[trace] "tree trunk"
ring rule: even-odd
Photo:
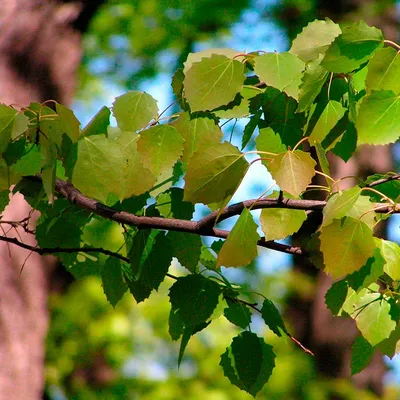
[[[57,0],[2,0],[0,4],[1,8],[0,19],[1,32],[0,39],[0,102],[26,107],[31,101],[43,102],[51,98],[63,104],[70,104],[76,85],[76,74],[81,56],[81,34],[87,26],[88,22],[102,1],[78,1],[72,2]],[[48,322],[47,303],[48,286],[50,275],[55,265],[55,259],[40,257],[27,251],[1,242],[0,247],[1,272],[0,282],[0,399],[42,399],[44,381],[43,377],[44,345]],[[3,220],[19,221],[28,215],[30,209],[21,195],[15,195],[3,214]],[[17,237],[25,243],[33,244],[32,237],[17,229],[11,229],[7,235]]]
[[[291,296],[287,313],[297,331],[299,339],[315,351],[315,360],[317,369],[320,374],[334,378],[350,378],[351,346],[358,335],[358,331],[353,320],[339,317],[333,317],[325,304],[325,293],[332,283],[332,279],[325,274],[316,270],[310,271],[309,266],[305,266],[298,262],[295,269],[315,279],[315,293],[305,298],[299,298],[296,293]],[[382,29],[386,39],[396,40],[397,32],[397,25],[395,7],[392,1],[386,2],[370,0],[353,0],[329,1],[319,0],[314,11],[307,16],[309,20],[328,17],[335,22],[363,19],[368,23]],[[392,161],[391,150],[390,146],[364,146],[359,152],[346,163],[337,157],[331,157],[331,174],[335,179],[346,176],[364,176],[377,172],[384,173],[392,169]],[[351,378],[359,389],[369,389],[380,397],[383,393],[383,379],[386,372],[386,368],[381,354],[376,353],[369,366],[363,371]],[[299,22],[302,26],[308,22],[296,7],[296,3],[290,2],[290,6],[283,5],[278,14],[278,18],[287,29],[289,35],[295,36],[301,29]],[[379,15],[371,16],[365,13],[372,8],[372,3],[380,3],[383,8]],[[346,180],[342,182],[341,189],[353,186],[356,182]],[[309,238],[310,231],[303,231],[300,235],[304,235]],[[337,395],[331,395],[333,399],[337,399]]]

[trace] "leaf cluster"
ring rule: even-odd
[[[364,144],[383,145],[396,142],[400,137],[399,68],[398,48],[388,47],[380,31],[362,22],[341,26],[328,20],[311,22],[295,39],[290,50],[284,53],[239,53],[231,49],[213,49],[189,55],[182,70],[178,70],[172,79],[172,87],[182,111],[166,117],[158,109],[156,100],[145,92],[131,91],[116,98],[111,108],[103,107],[83,129],[71,110],[56,102],[34,103],[19,110],[0,104],[0,205],[3,210],[8,203],[10,187],[23,194],[32,207],[42,212],[35,231],[38,247],[29,246],[5,235],[1,239],[43,254],[57,254],[68,269],[78,278],[88,275],[100,275],[107,300],[115,306],[128,290],[138,302],[145,301],[167,276],[175,280],[169,291],[170,304],[169,330],[172,340],[180,340],[179,364],[191,337],[222,316],[242,330],[221,357],[220,365],[233,384],[255,396],[269,379],[275,365],[275,355],[271,346],[250,330],[251,312],[259,312],[266,324],[276,335],[288,337],[309,353],[288,331],[275,305],[265,297],[261,308],[247,301],[244,291],[223,275],[223,267],[245,267],[255,260],[260,246],[309,258],[312,263],[338,279],[327,293],[326,302],[334,314],[354,318],[361,335],[353,347],[352,372],[357,373],[365,367],[376,349],[392,357],[399,350],[400,248],[396,243],[374,237],[374,226],[393,213],[399,212],[400,180],[397,174],[375,175],[346,190],[338,190],[339,181],[331,177],[327,155],[332,152],[346,161]],[[264,163],[279,191],[227,206],[254,162]],[[114,250],[105,239],[98,247],[89,242],[87,233],[100,219],[120,229],[121,245]],[[285,239],[298,231],[306,221],[308,213],[322,213],[321,222],[303,249],[274,241]],[[240,149],[228,141],[223,141],[223,120],[247,118]],[[194,206],[201,202],[214,211],[198,221],[193,221]],[[328,193],[327,201],[306,200],[305,195],[310,190],[321,190]],[[240,216],[231,231],[220,230],[217,223],[234,216]],[[168,271],[176,260],[187,269],[188,275],[176,277]],[[201,235],[225,239],[207,247],[202,244]],[[256,151],[243,151],[256,132]],[[28,230],[26,221],[0,221],[5,223]],[[312,184],[317,174],[325,178],[325,185]],[[259,224],[250,212],[262,208]],[[117,121],[117,127],[110,127],[111,113]],[[258,153],[258,159],[248,162],[251,153]]]

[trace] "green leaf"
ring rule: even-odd
[[[259,134],[256,139],[256,149],[261,152],[266,152],[273,153],[277,154],[282,153],[287,151],[287,147],[283,144],[279,135],[274,132],[272,128],[268,127],[267,128],[263,128],[259,130]],[[265,154],[259,153],[260,158],[262,158],[262,162],[267,168],[269,161],[267,159],[272,156]]]
[[[242,212],[221,249],[218,255],[217,262],[217,267],[225,266],[226,267],[233,267],[246,266],[257,257],[258,253],[257,248],[257,242],[260,238],[257,232],[257,226],[250,212],[247,208],[244,208]]]
[[[1,190],[0,193],[0,217],[1,215],[1,214],[5,209],[9,203],[10,191],[8,190]]]
[[[157,290],[159,286],[164,279],[167,273],[171,263],[173,255],[173,247],[170,238],[163,233],[165,232],[160,232],[154,237],[154,242],[150,248],[146,247],[143,254],[144,256],[141,260],[142,265],[141,272],[138,282],[152,289]]]
[[[327,70],[320,65],[321,60],[322,56],[319,57],[306,65],[306,69],[302,77],[301,82],[299,89],[299,93],[298,98],[299,102],[297,112],[300,112],[309,110],[314,101],[320,92],[326,81],[329,74]]]
[[[178,367],[179,367],[181,363],[183,358],[184,352],[189,341],[191,336],[207,327],[208,326],[210,322],[206,323],[207,322],[203,322],[193,327],[192,326],[186,327],[184,327],[183,332],[181,343],[179,351],[178,362]]]
[[[282,190],[287,192],[297,198],[307,187],[311,182],[312,177],[315,175],[315,170],[316,162],[312,159],[311,155],[300,150],[290,151],[278,154],[268,165],[269,170],[273,178]]]
[[[324,109],[313,129],[309,139],[310,143],[321,143],[328,134],[334,127],[338,122],[344,115],[346,110],[338,101],[330,100]]]
[[[372,231],[374,227],[376,222],[376,217],[375,219],[376,214],[373,210],[375,209],[375,205],[370,201],[368,197],[364,196],[359,196],[351,209],[347,213],[346,215],[362,222],[366,224],[370,229]]]
[[[120,176],[120,186],[114,194],[118,195],[120,201],[133,196],[137,196],[150,190],[154,186],[156,179],[150,170],[143,165],[142,156],[137,149],[139,137],[138,135],[132,132],[121,132],[116,141],[119,147],[122,166],[117,176]]]
[[[304,210],[280,209],[270,208],[266,208],[261,211],[260,222],[265,236],[265,240],[277,240],[284,239],[289,236],[298,231],[307,217]]]
[[[187,220],[191,220],[193,216],[194,210],[194,205],[190,202],[184,201],[183,198],[184,194],[182,188],[173,187],[166,191],[167,192],[162,193],[157,196],[157,202],[155,206],[162,216],[166,218],[174,218]]]
[[[103,134],[107,136],[107,130],[110,124],[110,117],[111,113],[109,107],[103,106],[97,113],[89,122],[82,131],[81,134],[84,136]]]
[[[334,219],[331,224],[322,227],[320,236],[321,244],[321,250],[323,254],[326,268],[326,272],[331,274],[333,278],[338,278],[353,272],[357,270],[367,262],[368,258],[372,256],[375,248],[376,247],[371,229],[364,223],[351,217],[346,217],[342,220]]]
[[[75,116],[72,110],[62,105],[63,104],[56,103],[56,110],[59,117],[58,119],[62,132],[68,135],[73,144],[78,140],[80,133],[80,123]]]
[[[172,124],[185,141],[184,144],[184,153],[183,151],[182,161],[187,164],[194,153],[201,149],[220,142],[223,136],[223,133],[215,121],[209,118],[198,118],[190,119],[189,113],[182,113],[177,120],[175,120]]]
[[[379,91],[374,91],[370,94],[364,97],[359,107],[356,123],[356,127],[358,135],[358,145],[363,144],[383,145],[393,143],[399,139],[400,135],[400,100],[396,94],[389,90],[381,90]]]
[[[121,299],[127,290],[127,286],[123,278],[121,267],[121,261],[114,257],[109,257],[106,261],[103,268],[102,273],[102,279],[103,289],[107,299],[114,308]]]
[[[247,170],[248,164],[243,155],[237,148],[228,142],[224,142],[206,148],[194,154],[189,163],[187,173],[185,177],[184,199],[196,203],[200,202],[207,204],[223,201],[234,193],[242,180]]]
[[[368,366],[371,361],[375,351],[375,348],[362,336],[358,336],[353,344],[352,348],[351,359],[351,374],[354,375],[360,372]]]
[[[346,300],[348,292],[348,283],[344,280],[339,280],[341,281],[334,282],[328,290],[325,295],[325,303],[333,315],[340,315],[343,305]]]
[[[275,355],[270,345],[266,344],[262,338],[257,337],[257,335],[251,332],[245,331],[234,338],[231,344],[221,356],[220,364],[223,369],[225,376],[229,379],[231,383],[255,397],[270,377],[275,366]]]
[[[176,232],[170,231],[167,236],[168,236],[172,243],[173,251],[173,256],[177,258],[180,264],[186,268],[191,272],[196,272],[198,263],[200,258],[202,243],[200,236],[191,234],[184,232]]]
[[[366,86],[367,94],[374,90],[389,90],[393,92],[397,95],[400,93],[400,82],[399,78],[400,74],[400,55],[393,47],[387,47],[386,48],[378,49],[368,64],[368,71],[366,79]]]
[[[176,282],[172,286],[169,293],[170,301],[173,309],[177,310],[178,313],[185,326],[194,326],[207,321],[210,318],[218,304],[221,291],[220,286],[214,281],[206,278],[201,275],[189,275],[187,276],[178,278]]]
[[[202,58],[201,61],[193,63],[185,74],[184,85],[184,91],[185,97],[190,106],[192,112],[212,110],[218,107],[226,104],[232,101],[237,93],[242,90],[244,79],[244,65],[237,60],[230,59],[223,55],[214,55],[208,58]]]
[[[239,327],[243,329],[247,328],[251,321],[251,314],[247,306],[243,304],[239,301],[234,301],[228,298],[227,299],[227,303],[228,307],[224,309],[224,315],[230,322]]]
[[[324,67],[328,70],[335,73],[347,73],[356,69],[370,58],[378,48],[382,47],[384,38],[381,31],[374,27],[369,27],[363,20],[359,22],[343,27],[342,32],[329,47],[321,64]]]
[[[389,337],[378,344],[377,347],[382,354],[386,355],[391,359],[396,355],[400,353],[400,325],[397,325],[395,329],[391,333]]]
[[[368,259],[366,264],[358,270],[347,276],[346,279],[349,284],[351,288],[357,292],[361,289],[367,287],[373,283],[378,282],[379,277],[383,275],[383,268],[385,263],[385,259],[382,256],[380,249],[377,247],[374,251],[373,256]],[[375,241],[377,240],[375,237]]]
[[[179,316],[179,311],[172,308],[171,308],[169,316],[169,333],[171,337],[172,340],[175,341],[179,339],[182,334],[184,330],[184,325],[182,321]]]
[[[145,127],[149,124],[152,119],[156,119],[158,115],[157,101],[150,95],[144,92],[136,91],[128,91],[127,93],[115,98],[112,109],[113,115],[117,121],[118,127],[123,131],[136,131]]]
[[[354,125],[351,121],[347,126],[346,130],[342,136],[340,141],[336,143],[335,147],[332,150],[333,153],[338,156],[344,161],[347,162],[350,158],[356,149],[357,145],[357,133]]]
[[[27,117],[22,114],[19,114],[17,110],[14,109],[3,104],[0,104],[0,154],[4,152],[6,149],[10,140],[16,138],[27,130],[29,121]]]
[[[306,62],[312,61],[325,53],[329,46],[341,32],[339,25],[334,23],[327,17],[325,21],[319,20],[315,20],[309,23],[293,41],[290,52],[297,55],[300,59]]]
[[[262,110],[258,110],[254,115],[250,117],[249,121],[246,125],[244,129],[242,140],[242,144],[241,149],[243,150],[250,140],[254,132],[257,127],[262,115]]]
[[[331,196],[329,198],[326,205],[323,210],[323,219],[322,226],[329,225],[335,219],[340,219],[347,215],[347,214],[356,202],[361,193],[361,187],[355,186],[349,189],[335,193]]]
[[[400,246],[395,243],[390,241],[376,238],[376,241],[381,251],[385,261],[384,267],[383,269],[386,274],[390,276],[391,279],[396,280],[400,280]]]
[[[390,336],[391,332],[396,328],[396,322],[392,320],[390,313],[390,306],[387,300],[379,293],[368,292],[357,301],[355,305],[355,320],[358,328],[366,340],[373,346],[374,346]]]
[[[284,93],[272,87],[267,87],[262,95],[257,96],[251,101],[258,107],[262,106],[265,122],[260,121],[259,128],[269,127],[281,136],[282,143],[288,146],[294,147],[303,136],[303,126],[306,121],[304,113],[296,113],[296,111],[298,104],[293,98],[289,97]]]
[[[400,180],[396,179],[379,184],[376,188],[380,192],[396,202],[400,196]],[[362,187],[370,183],[377,181],[381,179],[386,179],[393,175],[389,173],[384,175],[382,174],[374,174],[369,176],[362,184]],[[365,191],[362,193],[368,195],[372,199],[377,202],[381,201],[382,196],[374,192],[370,191]]]
[[[282,53],[268,53],[255,57],[255,65],[254,69],[260,80],[265,82],[269,86],[276,88],[290,96],[296,99],[298,98],[299,87],[301,83],[302,72],[305,70],[305,64],[297,56],[288,52],[284,52]]]
[[[66,172],[72,183],[76,188],[89,197],[105,202],[110,192],[116,194],[125,189],[121,187],[121,180],[115,177],[120,177],[123,164],[120,148],[116,141],[110,140],[103,135],[93,135],[88,137],[84,137],[73,146],[73,155],[67,161]]]
[[[265,299],[262,307],[261,314],[266,324],[277,336],[281,337],[283,333],[288,333],[283,320],[281,316],[279,311],[271,300]]]
[[[209,58],[214,55],[222,55],[228,58],[233,59],[235,56],[240,62],[243,57],[236,57],[240,52],[236,50],[228,48],[211,48],[207,49],[197,52],[188,54],[187,59],[184,63],[184,67],[183,72],[185,75],[193,65],[195,63],[200,62],[204,58]]]
[[[141,156],[142,161],[145,167],[149,169],[156,178],[173,167],[176,162],[181,155],[183,150],[183,145],[184,141],[175,128],[168,125],[158,125],[141,132],[140,138],[137,143],[137,148]]]
[[[137,282],[133,281],[129,281],[127,282],[129,290],[136,301],[138,303],[142,302],[149,297],[153,289],[145,285],[138,281]]]

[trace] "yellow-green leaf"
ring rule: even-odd
[[[143,131],[140,135],[140,138],[137,143],[137,149],[141,155],[144,166],[149,169],[156,178],[163,173],[168,170],[174,165],[181,155],[183,151],[183,145],[184,141],[175,128],[168,125],[159,125]]]
[[[225,105],[232,101],[237,93],[241,91],[244,81],[244,65],[235,59],[231,59],[223,55],[213,55],[208,58],[202,58],[201,61],[193,63],[186,73],[184,81],[184,92],[185,98],[189,104],[192,112],[197,111],[205,111],[214,109],[220,106]]]
[[[265,82],[269,86],[274,87],[296,99],[298,98],[299,87],[301,83],[302,72],[305,68],[305,64],[295,55],[288,52],[283,53],[270,53],[264,54],[255,58],[255,72],[261,80]]]
[[[185,178],[184,199],[196,203],[200,202],[207,204],[221,202],[233,194],[243,178],[247,169],[248,165],[241,152],[234,146],[228,142],[224,142],[207,147],[195,153],[190,160]]]
[[[217,262],[217,267],[225,266],[226,267],[238,267],[247,265],[256,258],[258,254],[257,249],[257,242],[260,238],[257,232],[257,225],[254,221],[250,211],[246,208],[244,208],[240,216],[225,242],[224,243],[218,255]]]
[[[322,227],[320,236],[321,246],[320,248],[323,254],[326,272],[331,274],[335,279],[351,273],[361,268],[373,254],[375,247],[376,247],[371,229],[365,223],[350,217],[346,217],[343,219],[334,219],[331,224]]]
[[[277,155],[268,165],[269,170],[272,176],[281,189],[296,197],[298,197],[307,187],[311,182],[312,177],[315,175],[315,169],[316,163],[312,158],[310,154],[299,150],[292,151],[288,151]]]
[[[261,226],[265,236],[265,240],[275,240],[284,239],[288,236],[298,231],[303,223],[306,219],[306,214],[304,210],[281,209],[267,208],[262,210],[260,218]]]

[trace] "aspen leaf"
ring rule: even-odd
[[[323,210],[323,219],[322,226],[328,225],[335,219],[340,219],[346,215],[353,206],[357,200],[361,193],[361,187],[355,186],[347,190],[341,191],[332,195],[328,200],[326,205]]]
[[[383,43],[383,36],[381,31],[374,27],[369,27],[363,20],[359,22],[343,27],[342,32],[329,47],[321,64],[324,67],[328,70],[335,73],[347,73],[356,69],[370,58],[378,48],[382,47]]]
[[[265,240],[277,240],[284,239],[290,235],[298,231],[307,217],[304,210],[283,209],[271,208],[266,208],[261,210],[260,220],[262,229],[265,236]]]
[[[119,128],[123,131],[136,131],[145,127],[149,124],[151,120],[157,118],[158,112],[157,101],[150,95],[144,92],[136,91],[128,91],[127,93],[115,98],[112,109],[113,114],[117,122]]]
[[[327,17],[324,21],[318,20],[311,22],[301,31],[293,41],[292,45],[289,51],[294,54],[296,54],[299,58],[305,62],[313,60],[324,54],[330,45],[341,32],[339,25],[335,23],[328,18]]]
[[[346,110],[340,103],[334,100],[330,100],[324,109],[322,113],[318,119],[313,129],[309,139],[310,143],[321,143],[338,122],[344,115]]]
[[[223,55],[214,55],[208,58],[202,58],[201,61],[193,63],[185,74],[184,85],[184,92],[185,98],[189,104],[192,112],[212,110],[220,106],[227,104],[233,100],[238,92],[242,89],[244,81],[244,65],[237,60],[231,59]]]
[[[321,250],[323,254],[326,268],[326,272],[331,274],[333,278],[338,278],[351,273],[361,268],[373,254],[375,247],[376,247],[371,229],[365,223],[350,217],[346,217],[342,220],[334,219],[331,224],[322,227],[320,236],[321,246]]]
[[[297,197],[304,191],[311,182],[312,177],[315,175],[315,170],[316,162],[312,159],[311,155],[300,150],[290,151],[279,154],[268,164],[268,168],[272,176],[281,189],[296,197]]]
[[[400,98],[390,90],[379,90],[367,95],[363,98],[359,107],[358,113],[355,125],[357,130],[358,138],[358,145],[363,144],[383,145],[393,143],[399,139],[400,135]]]
[[[304,62],[299,59],[296,55],[287,52],[285,53],[270,53],[264,54],[255,58],[255,73],[259,76],[260,80],[265,82],[269,86],[276,88],[290,96],[296,99],[298,98],[298,93],[301,82],[302,73],[305,67]]]
[[[174,127],[167,125],[160,125],[152,127],[141,132],[140,137],[137,143],[137,148],[140,154],[144,166],[157,178],[162,174],[172,168],[183,152],[184,139],[182,138]]]
[[[374,90],[390,90],[397,95],[400,93],[400,54],[393,47],[386,47],[381,49],[378,49],[368,64],[367,74],[365,83],[368,94],[369,93]]]
[[[226,267],[236,267],[248,265],[258,255],[257,246],[257,242],[260,238],[257,232],[257,226],[250,212],[247,208],[244,208],[240,216],[221,249],[218,255],[217,262],[217,267],[225,266]]]
[[[224,200],[233,194],[243,178],[247,169],[248,165],[241,152],[234,146],[228,142],[224,142],[206,148],[201,151],[195,153],[190,160],[185,178],[184,199],[194,203],[201,202],[205,204],[216,203]]]
[[[265,343],[263,339],[258,337],[255,333],[245,331],[234,338],[231,344],[221,356],[220,364],[223,369],[225,376],[229,379],[231,383],[255,397],[270,377],[275,366],[275,355],[271,346]]]

